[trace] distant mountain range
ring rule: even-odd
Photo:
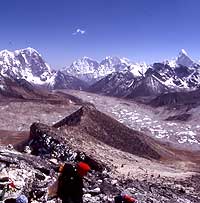
[[[183,49],[178,56],[175,60],[167,61],[160,63],[155,63],[151,65],[146,66],[147,68],[139,69],[138,66],[134,69],[133,67],[131,70],[132,65],[120,72],[115,72],[105,77],[101,80],[97,82],[89,87],[88,91],[99,93],[102,93],[106,95],[121,96],[129,98],[134,98],[140,96],[155,96],[163,93],[192,91],[199,88],[200,82],[200,65],[192,60]],[[140,71],[137,72],[142,74],[135,75],[131,74],[135,69]]]
[[[27,48],[11,52],[7,50],[0,51],[0,88],[2,92],[9,88],[8,81],[25,81],[31,85],[40,86],[50,89],[72,89],[85,90],[97,93],[101,93],[107,95],[131,98],[142,96],[153,96],[170,92],[183,92],[198,89],[200,82],[200,64],[192,60],[184,50],[181,51],[176,59],[170,61],[168,60],[150,65],[143,63],[133,63],[129,60],[125,58],[111,57],[107,57],[100,62],[87,57],[84,57],[75,61],[70,66],[54,72],[38,52],[32,48]]]
[[[87,57],[83,57],[83,58],[76,60],[78,61],[73,62],[71,66],[68,69],[66,66],[65,71],[66,73],[72,75],[89,83],[90,84],[95,82],[101,79],[111,73],[121,71],[125,68],[130,65],[129,61],[125,59],[120,59],[116,57],[107,57],[103,60],[100,63],[94,60]]]

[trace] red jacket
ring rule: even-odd
[[[133,203],[137,200],[132,197],[128,195],[124,195],[123,198],[124,203]]]

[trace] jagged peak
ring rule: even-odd
[[[195,63],[194,62],[188,55],[187,52],[183,49],[181,49],[181,51],[179,53],[178,58],[177,56],[176,63],[179,65],[187,66],[191,66]]]
[[[120,59],[121,63],[130,64],[131,63],[129,59],[124,57],[123,57],[121,58]]]
[[[96,60],[92,58],[87,56],[84,56],[79,59],[76,60],[87,60],[96,61]]]
[[[119,57],[115,56],[107,56],[101,61],[100,65],[104,65],[106,63],[111,64],[115,63],[113,64],[118,64],[122,63],[121,59]]]
[[[38,52],[36,49],[35,49],[31,47],[28,47],[23,50],[27,50],[32,53],[35,52],[39,53]]]
[[[95,61],[95,62],[97,61],[87,56],[84,56],[80,58],[75,60],[73,63],[79,62],[90,61]]]
[[[13,55],[13,52],[6,49],[2,50],[0,52],[1,56],[2,54]]]
[[[186,53],[185,49],[181,49],[181,52],[180,50],[179,55],[184,55],[188,56],[187,51]]]
[[[5,49],[0,51],[0,55],[7,55],[14,56],[18,55],[23,52],[27,52],[30,53],[31,56],[34,52],[35,53],[40,56],[42,55],[40,54],[39,53],[36,49],[29,47],[26,48],[22,49],[19,49],[12,51]]]
[[[115,58],[118,58],[116,57],[110,56],[106,56],[105,59],[107,60]]]
[[[80,59],[87,60],[93,60],[93,59],[87,56],[84,56]]]
[[[181,49],[180,53],[179,51],[179,56],[177,57],[185,56],[189,57],[186,51],[184,50],[186,49]]]
[[[107,56],[102,60],[116,60],[114,59],[120,60],[120,58],[116,56]]]
[[[35,49],[31,47],[27,47],[27,48],[15,50],[14,53],[18,55],[19,54],[23,52],[27,52],[28,50],[28,54],[29,52],[31,56],[34,52],[35,53],[40,56],[42,55],[40,54],[39,53],[36,49]]]

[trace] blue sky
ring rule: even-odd
[[[183,48],[195,59],[200,59],[200,0],[2,0],[0,7],[0,49],[6,49],[13,50],[28,47],[32,47],[38,50],[49,64],[54,68],[59,68],[69,64],[74,60],[83,56],[88,56],[95,59],[100,60],[109,55],[113,56],[126,57],[134,61],[143,61],[152,62],[174,57],[178,54],[179,50]]]

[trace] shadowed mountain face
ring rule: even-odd
[[[153,96],[161,94],[161,93],[170,91],[170,89],[166,86],[164,84],[160,83],[158,79],[152,75],[150,75],[146,77],[141,79],[133,89],[131,93],[128,96],[127,94],[127,98],[145,97],[149,96]]]
[[[13,98],[22,99],[31,99],[39,97],[41,98],[42,96],[42,90],[41,92],[30,83],[23,79],[11,79],[0,75],[0,93],[1,97]]]
[[[18,101],[16,100],[25,101],[29,101],[31,100],[40,102],[59,103],[63,103],[68,104],[70,100],[75,102],[82,102],[75,97],[73,97],[70,95],[64,94],[60,92],[52,92],[43,88],[39,87],[37,87],[23,79],[11,79],[0,75],[0,95],[1,101],[8,100],[13,100]]]
[[[133,84],[137,83],[137,79],[135,79],[132,73],[128,71],[123,71],[125,72],[119,72],[113,73],[106,77],[94,84],[90,86],[87,90],[87,91],[97,93],[102,93],[102,94],[114,96],[123,97],[131,93]]]
[[[84,139],[88,137],[92,138],[92,137],[106,144],[121,150],[127,152],[140,156],[148,158],[159,159],[161,158],[161,154],[159,151],[159,143],[139,132],[130,129],[117,121],[106,115],[97,110],[92,106],[85,106],[80,109],[62,120],[54,125],[53,127],[61,129],[68,133],[73,133],[75,137],[77,133],[81,133]]]
[[[55,77],[54,79],[54,83],[52,84],[50,88],[57,89],[72,89],[79,90],[86,89],[88,86],[89,85],[85,82],[73,76],[68,75],[65,73],[61,71],[57,71],[57,72],[54,77]]]
[[[149,74],[144,77],[136,77],[129,71],[122,71],[124,72],[119,72],[113,73],[94,84],[87,89],[87,91],[95,93],[100,93],[106,95],[121,97],[128,98],[134,98],[142,96],[142,97],[147,96],[153,96],[158,95],[164,92],[168,92],[171,90],[167,86],[161,83],[153,74]]]
[[[200,95],[200,91],[198,88],[197,90],[189,92],[178,92],[162,94],[156,97],[155,99],[151,100],[150,104],[155,107],[163,106],[176,107],[183,107],[187,108],[196,107],[200,105],[200,100],[199,102]]]

